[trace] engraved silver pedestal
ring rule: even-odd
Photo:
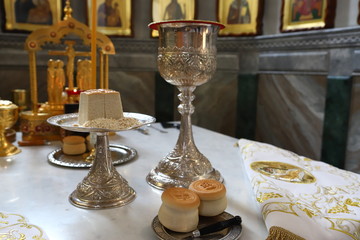
[[[95,160],[88,174],[81,183],[79,183],[75,191],[69,197],[70,202],[76,206],[84,208],[106,208],[122,206],[132,201],[135,197],[135,191],[129,186],[127,181],[117,172],[113,164],[109,147],[108,132],[98,132],[97,135]]]
[[[95,158],[87,176],[83,180],[71,194],[69,198],[70,202],[77,207],[89,209],[101,209],[115,207],[119,207],[127,204],[133,200],[136,194],[134,190],[129,186],[127,181],[118,173],[113,165],[109,144],[108,136],[109,132],[134,129],[150,123],[154,122],[155,118],[143,114],[133,113],[124,113],[124,117],[129,117],[136,118],[139,122],[139,124],[126,129],[105,129],[82,127],[77,125],[78,114],[67,114],[55,116],[48,119],[49,123],[71,131],[86,132],[95,132],[97,136]]]
[[[154,187],[160,189],[165,189],[171,187],[188,187],[191,182],[200,179],[215,179],[222,182],[223,179],[218,171],[213,168],[209,160],[199,151],[194,142],[192,130],[191,115],[194,111],[194,107],[191,102],[195,99],[193,92],[196,87],[208,81],[212,76],[216,69],[216,40],[219,29],[225,27],[219,23],[204,21],[181,21],[170,21],[151,23],[149,27],[159,31],[158,66],[160,74],[167,82],[176,86],[180,92],[178,96],[181,102],[177,109],[181,115],[181,124],[180,133],[175,148],[163,159],[159,163],[155,168],[151,170],[146,179],[149,184]]]

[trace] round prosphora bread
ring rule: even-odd
[[[198,208],[200,204],[200,200],[196,193],[188,189],[184,188],[174,187],[165,190],[161,196],[162,204],[159,210],[158,215],[159,220],[162,225],[169,229],[173,231],[180,232],[187,232],[192,231],[196,229],[199,221]]]
[[[199,215],[204,216],[215,216],[220,214],[226,209],[227,205],[226,190],[225,186],[221,182],[211,179],[203,179],[195,181],[190,184],[189,189],[196,193],[200,197]]]
[[[86,152],[86,148],[85,139],[84,137],[73,135],[75,136],[67,136],[63,138],[63,145],[62,150],[64,154],[69,155],[77,155],[82,154]]]

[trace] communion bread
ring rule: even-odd
[[[82,154],[86,152],[86,149],[85,138],[80,136],[67,136],[63,138],[63,145],[62,150],[64,154],[69,155],[77,155]]]
[[[195,192],[200,198],[199,215],[204,216],[215,216],[221,214],[225,210],[227,206],[226,189],[224,185],[220,182],[212,179],[203,179],[195,181],[190,184],[189,189]]]
[[[161,224],[167,228],[173,231],[180,232],[188,232],[192,231],[196,229],[199,221],[198,208],[200,204],[200,200],[198,196],[192,191],[188,189],[184,188],[175,187],[173,188],[169,188],[164,191],[161,197],[162,203],[158,213],[158,217]]]
[[[123,111],[120,93],[116,91],[107,89],[93,89],[82,92],[80,95],[78,123],[83,126],[86,122],[97,119],[118,119],[123,118]]]

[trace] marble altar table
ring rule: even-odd
[[[72,240],[87,239],[107,240],[111,239],[135,240],[158,239],[152,229],[151,224],[161,204],[161,191],[153,188],[144,180],[148,173],[174,146],[180,130],[173,128],[166,129],[166,134],[148,126],[148,135],[135,130],[119,132],[109,138],[111,144],[122,144],[136,149],[137,157],[131,161],[116,166],[117,171],[128,181],[130,186],[136,191],[136,197],[134,201],[122,207],[100,210],[87,210],[73,206],[68,199],[70,194],[88,173],[88,169],[63,167],[53,165],[48,162],[47,157],[50,152],[61,147],[61,142],[52,142],[48,145],[20,147],[23,151],[10,161],[0,159],[0,212],[14,213],[19,214],[27,218],[29,222],[41,228],[51,240]],[[237,139],[202,128],[194,126],[193,131],[197,146],[204,155],[208,157],[214,168],[220,171],[224,179],[227,190],[228,204],[226,211],[231,214],[241,216],[243,221],[243,230],[240,240],[258,240],[265,239],[268,233],[259,208],[256,203],[250,183],[244,170],[239,149],[235,146]],[[157,123],[153,127],[161,129],[161,125]],[[22,136],[18,132],[17,141]]]

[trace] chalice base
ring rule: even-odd
[[[8,142],[4,143],[6,144],[1,144],[2,146],[0,148],[0,157],[4,157],[13,155],[17,154],[21,152],[21,149],[18,148],[12,144]]]
[[[157,167],[151,170],[146,178],[147,183],[155,188],[163,190],[172,187],[183,187],[187,188],[192,182],[201,179],[213,179],[222,182],[224,181],[222,176],[216,169],[212,168],[210,163],[207,158],[200,153],[197,159],[188,159],[184,156],[173,157],[171,152],[168,156],[161,160]]]
[[[107,182],[100,183],[96,183],[97,179],[92,179],[95,177],[90,174],[80,183],[75,191],[70,195],[69,199],[72,204],[78,207],[88,209],[101,209],[119,207],[127,204],[134,200],[136,195],[135,191],[128,185],[127,181],[120,176],[115,170],[110,178],[105,181]]]

